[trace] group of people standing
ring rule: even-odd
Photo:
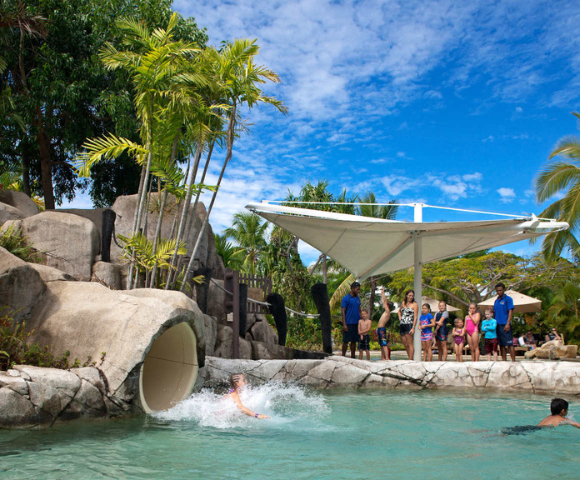
[[[483,319],[475,303],[470,304],[465,319],[456,318],[451,334],[457,361],[463,361],[463,350],[467,340],[473,362],[480,359],[480,331],[485,337],[485,349],[489,361],[493,355],[494,362],[498,359],[498,345],[503,360],[507,361],[507,351],[515,363],[515,350],[513,342],[512,325],[514,308],[513,299],[505,294],[506,286],[502,283],[498,283],[495,288],[497,295],[494,307],[486,309]],[[435,339],[439,361],[446,361],[448,354],[447,340],[449,333],[448,329],[449,315],[445,301],[439,301],[437,313],[432,314],[430,305],[426,303],[421,306],[421,315],[419,315],[419,305],[415,299],[415,291],[407,290],[399,309],[400,336],[408,356],[412,361],[415,352],[413,338],[416,328],[421,332],[422,357],[424,361],[431,361],[433,352],[433,339]],[[357,282],[353,282],[350,293],[343,297],[341,306],[343,333],[342,355],[345,356],[350,343],[351,357],[355,358],[356,344],[360,346],[360,359],[366,350],[368,360],[370,356],[369,348],[371,324],[368,311],[361,309],[359,294],[361,285]],[[384,310],[374,335],[381,348],[381,360],[391,359],[386,327],[395,304],[386,299],[384,289],[380,289]]]

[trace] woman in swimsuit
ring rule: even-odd
[[[405,300],[403,301],[399,310],[400,330],[401,340],[404,346],[409,359],[413,361],[414,353],[413,337],[418,317],[418,305],[414,298],[414,290],[408,290],[405,294]]]
[[[467,338],[471,354],[472,360],[476,362],[479,361],[480,352],[479,347],[479,330],[478,330],[481,320],[481,316],[477,309],[477,305],[474,303],[470,303],[469,308],[469,312],[465,319],[465,330],[467,334]]]
[[[243,374],[235,374],[230,376],[230,382],[231,388],[225,398],[231,398],[234,402],[239,410],[245,414],[252,417],[259,419],[268,419],[271,417],[264,415],[260,414],[251,411],[251,410],[244,406],[240,399],[238,392],[246,386],[247,382]]]
[[[463,321],[458,317],[455,321],[455,327],[452,332],[452,336],[454,340],[454,348],[456,356],[456,360],[459,362],[462,362],[462,357],[465,340],[465,330],[463,327]]]

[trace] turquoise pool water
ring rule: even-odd
[[[162,415],[100,422],[75,422],[39,431],[0,431],[0,479],[11,479],[361,479],[399,478],[404,479],[495,479],[580,478],[580,430],[570,426],[547,429],[525,435],[501,435],[501,428],[536,423],[547,414],[550,398],[526,395],[509,396],[423,391],[414,392],[358,391],[309,392],[296,387],[264,386],[246,392],[244,401],[255,410],[272,415],[272,419],[260,421],[239,415],[221,400],[221,396],[208,392],[195,395],[176,408]],[[570,412],[580,418],[580,404],[571,403]]]

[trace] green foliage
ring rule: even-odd
[[[569,136],[561,139],[549,157],[549,162],[538,174],[535,185],[537,202],[543,202],[549,200],[557,194],[564,194],[563,198],[555,201],[541,213],[541,217],[555,218],[560,221],[566,222],[570,225],[569,229],[558,232],[550,233],[545,236],[542,243],[542,253],[546,259],[553,260],[563,253],[569,253],[575,258],[576,263],[580,263],[580,242],[578,236],[580,232],[580,137]],[[576,117],[580,118],[580,113],[572,112]],[[562,157],[567,160],[556,159]]]
[[[3,99],[8,89],[14,115],[0,115],[0,157],[15,159],[26,171],[24,191],[52,196],[52,183],[57,204],[65,198],[72,199],[78,187],[87,187],[86,182],[78,179],[70,162],[86,139],[108,132],[135,141],[139,125],[133,102],[134,91],[127,73],[106,71],[96,54],[107,41],[119,46],[121,37],[115,23],[119,17],[130,15],[137,21],[145,21],[150,28],[166,26],[173,12],[170,0],[35,0],[21,2],[3,0],[0,10],[0,25],[9,28],[0,28],[0,51],[6,67],[0,74],[0,92]],[[94,182],[90,193],[96,205],[109,205],[117,195],[136,193],[139,182],[139,170],[126,164],[121,156],[119,162],[109,161],[90,172]],[[175,38],[202,45],[207,41],[207,35],[191,20],[178,16],[174,32]],[[46,207],[54,208],[50,198]]]
[[[233,270],[240,270],[242,267],[246,253],[245,249],[233,246],[232,242],[229,242],[226,235],[215,234],[214,237],[217,255],[222,258],[225,268],[229,268]]]
[[[4,230],[0,230],[0,247],[4,248],[14,255],[27,262],[33,262],[37,261],[37,250],[33,248],[28,239],[22,232],[22,229],[17,229],[12,225]]]
[[[224,231],[225,238],[232,238],[245,254],[245,257],[243,261],[242,270],[255,274],[257,265],[261,251],[265,248],[267,243],[265,237],[268,226],[268,222],[264,221],[257,214],[248,212],[239,212],[234,215],[233,225]]]
[[[34,331],[26,332],[24,321],[18,325],[8,314],[4,313],[0,318],[0,370],[6,370],[14,365],[23,364],[44,367],[49,367],[65,369],[69,368],[68,358],[71,354],[67,351],[63,356],[54,356],[48,347],[41,347],[37,342],[29,344],[28,339]]]
[[[576,282],[567,282],[556,287],[554,298],[546,313],[546,318],[549,328],[554,327],[560,332],[564,332],[567,344],[574,343],[580,343],[580,285]]]

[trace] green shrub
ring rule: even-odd
[[[34,249],[25,235],[24,236],[21,229],[15,229],[13,224],[5,230],[0,232],[0,247],[4,248],[14,255],[27,262],[34,262],[38,261],[36,248]]]
[[[69,369],[69,364],[68,360],[70,353],[67,351],[63,356],[54,356],[48,347],[41,347],[37,342],[29,344],[27,340],[34,331],[26,332],[25,327],[25,322],[17,323],[8,314],[4,314],[0,319],[0,370],[6,370],[15,365],[22,364],[45,367],[50,367],[64,369]]]

